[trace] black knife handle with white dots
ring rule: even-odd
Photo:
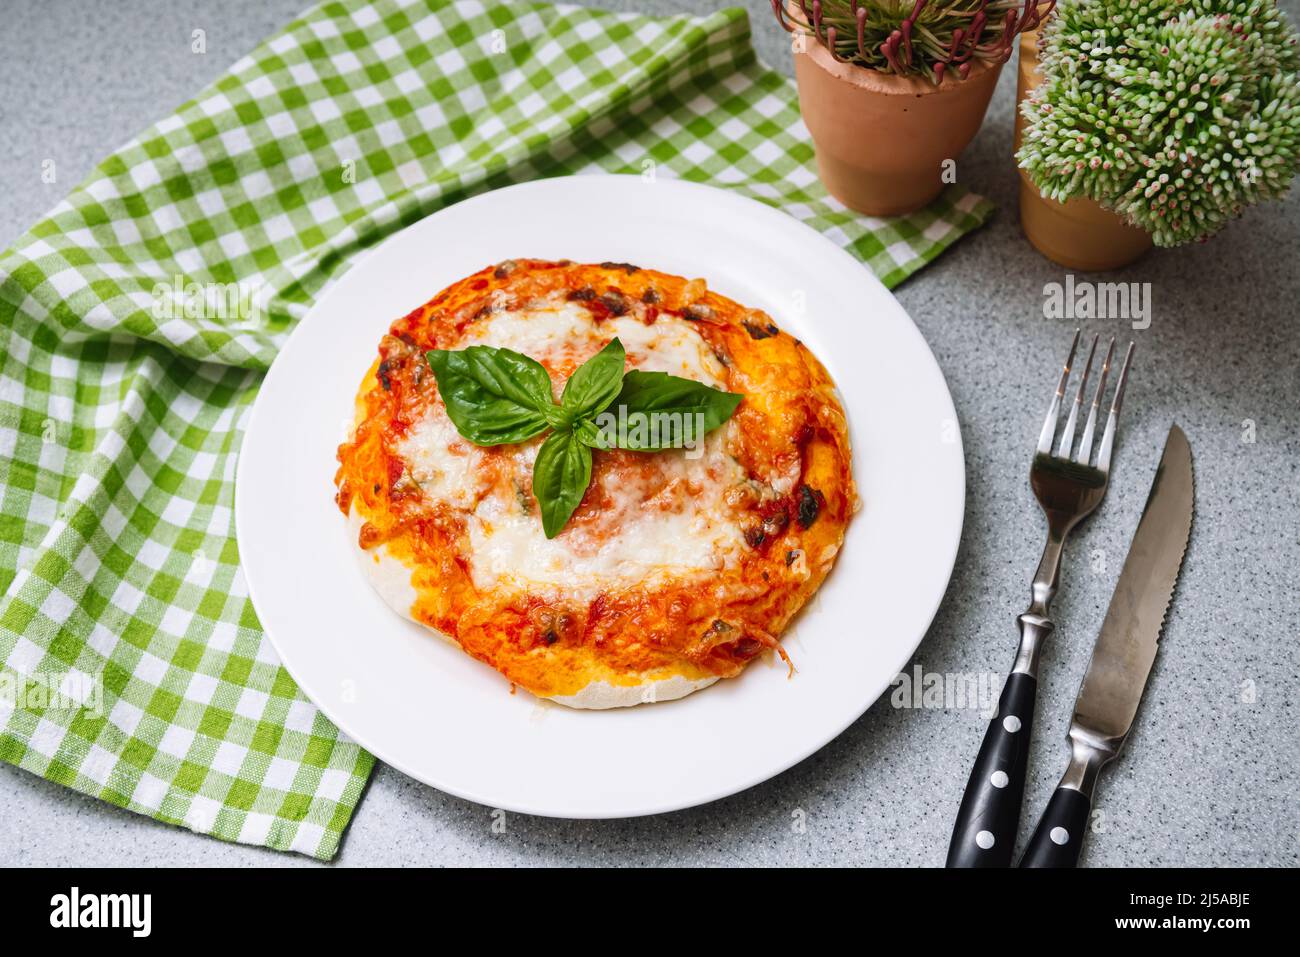
[[[1036,693],[1036,679],[1028,674],[1015,672],[1009,675],[1000,697],[998,711],[989,724],[960,805],[946,863],[951,868],[986,867],[1009,867],[1021,811]]]
[[[1019,867],[1034,868],[1067,868],[1076,866],[1080,852],[1091,806],[1090,798],[1076,789],[1062,786],[1055,790],[1029,842]]]

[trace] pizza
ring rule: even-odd
[[[815,356],[767,315],[708,290],[707,283],[622,263],[587,264],[519,259],[488,267],[453,284],[391,325],[359,387],[354,422],[338,453],[335,502],[348,520],[365,573],[386,603],[537,696],[577,708],[608,708],[674,699],[741,673],[752,660],[771,652],[793,669],[780,636],[830,572],[857,504],[845,415],[829,375]],[[589,480],[559,533],[547,534],[533,474],[545,437],[482,446],[464,437],[448,413],[461,398],[441,395],[432,357],[476,354],[474,346],[513,351],[539,363],[558,398],[577,369],[619,344],[627,376],[660,373],[733,396],[727,420],[686,446],[650,452],[598,446],[589,454]]]

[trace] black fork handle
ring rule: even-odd
[[[1008,677],[1000,696],[997,712],[990,721],[963,794],[949,847],[946,866],[953,868],[1009,867],[1020,820],[1037,692],[1036,668],[1040,646],[1055,627],[1050,620],[1033,613],[1020,615],[1021,644],[1015,668]]]
[[[998,712],[990,721],[963,795],[947,856],[946,866],[951,868],[1006,867],[1010,864],[1021,812],[1037,687],[1037,680],[1028,674],[1014,673],[1008,677],[999,700]]]

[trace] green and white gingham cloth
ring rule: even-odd
[[[545,4],[384,0],[317,6],[234,65],[225,76],[113,155],[0,259],[0,759],[123,807],[219,838],[333,857],[373,766],[373,758],[339,732],[295,687],[261,629],[241,573],[232,517],[235,467],[243,426],[263,375],[292,326],[367,247],[451,202],[506,183],[572,172],[645,172],[712,182],[777,206],[827,233],[859,256],[887,284],[896,284],[988,217],[990,204],[954,185],[922,213],[887,221],[862,218],[830,200],[819,185],[792,83],[756,62],[743,10],[660,19]],[[238,283],[252,294],[248,310],[205,307],[189,290]]]

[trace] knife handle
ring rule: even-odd
[[[1031,730],[1034,716],[1037,682],[1033,675],[1014,671],[1008,677],[1001,694],[997,713],[990,722],[963,795],[945,864],[951,868],[990,867],[1009,867],[1021,811]]]
[[[1090,733],[1076,721],[1068,733],[1071,755],[1069,764],[1034,831],[1019,866],[1033,868],[1063,868],[1076,866],[1089,820],[1089,815],[1098,778],[1103,767],[1117,756],[1124,738],[1112,738]]]
[[[1090,797],[1077,790],[1063,785],[1056,788],[1028,844],[1019,866],[1027,868],[1067,868],[1076,866],[1081,849],[1091,806]]]

